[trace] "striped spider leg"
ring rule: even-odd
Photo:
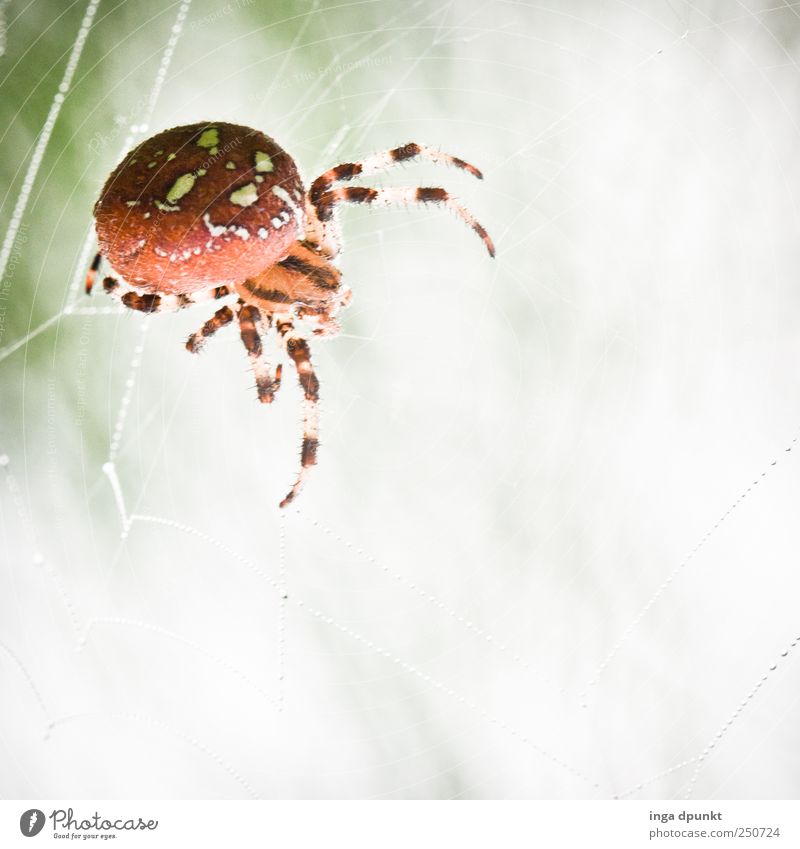
[[[213,287],[190,294],[176,295],[140,293],[122,286],[117,279],[109,276],[104,278],[103,285],[104,291],[127,308],[148,314],[163,312],[173,312],[199,304],[224,298],[234,294],[236,290],[225,285],[217,287]],[[231,323],[235,317],[233,311],[226,305],[217,310],[209,320],[197,331],[190,335],[186,343],[187,350],[192,353],[197,353],[202,350],[207,339],[219,330]],[[91,294],[102,256],[98,252],[87,275],[86,286],[86,293]]]
[[[309,343],[295,330],[293,314],[287,312],[274,315],[274,322],[280,339],[285,351],[294,363],[304,395],[303,410],[303,436],[301,452],[301,466],[297,479],[288,494],[279,504],[282,509],[292,502],[302,486],[309,468],[316,463],[317,452],[319,444],[319,383],[311,361]]]
[[[176,295],[172,294],[141,293],[121,285],[116,278],[108,276],[103,279],[103,287],[106,293],[129,309],[145,313],[174,312],[194,305],[224,298],[236,293],[233,289],[225,285],[215,287],[211,287],[193,293]],[[87,292],[91,292],[91,286],[87,281]]]
[[[106,293],[126,307],[130,309],[148,314],[163,312],[173,312],[213,300],[217,300],[235,294],[235,290],[226,286],[212,287],[192,294],[180,295],[143,294],[124,287],[113,277],[104,277],[103,286]],[[201,329],[190,335],[186,343],[187,350],[194,354],[202,350],[207,339],[219,330],[232,322],[234,315],[230,307],[226,305],[217,310],[209,320],[205,322]],[[94,282],[94,277],[100,262],[96,260],[87,278],[87,293],[91,292]]]
[[[247,352],[256,381],[256,387],[259,400],[263,403],[272,403],[281,383],[282,364],[278,364],[273,375],[271,367],[264,353],[262,338],[270,329],[272,322],[272,316],[268,314],[264,317],[256,305],[246,303],[240,298],[236,306],[241,339]]]
[[[345,203],[364,203],[382,207],[412,203],[435,203],[444,205],[464,221],[482,240],[490,256],[495,257],[495,248],[491,238],[486,230],[471,214],[468,210],[452,198],[445,189],[437,187],[405,187],[387,188],[339,187],[326,192],[321,196],[316,206],[316,214],[323,227],[332,219],[336,206]]]
[[[234,319],[234,313],[229,306],[226,305],[217,310],[210,319],[208,319],[200,329],[189,336],[185,345],[186,349],[191,353],[198,353],[204,349],[206,341],[219,330],[231,323]]]
[[[85,279],[85,292],[88,296],[91,294],[103,256],[99,251],[94,257]]]

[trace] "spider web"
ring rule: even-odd
[[[798,408],[797,169],[800,3],[562,2],[287,4],[112,4],[93,0],[60,13],[8,5],[1,76],[6,109],[0,255],[0,358],[5,398],[0,450],[3,591],[0,595],[0,795],[6,797],[795,798],[799,691],[796,538]],[[236,333],[219,334],[200,358],[188,357],[181,344],[209,311],[146,318],[80,290],[94,247],[89,210],[105,176],[132,144],[159,128],[213,117],[263,128],[294,155],[307,181],[330,165],[412,140],[438,145],[482,167],[486,181],[420,164],[402,166],[375,185],[445,185],[472,209],[499,245],[492,264],[473,234],[435,208],[344,212],[343,272],[355,295],[339,338],[312,347],[322,386],[323,448],[295,510],[276,509],[297,468],[300,393],[288,380],[272,407],[259,407]]]

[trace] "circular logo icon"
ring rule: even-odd
[[[22,834],[26,836],[31,837],[38,835],[44,827],[45,821],[45,814],[40,810],[35,808],[25,811],[20,818],[20,829]]]

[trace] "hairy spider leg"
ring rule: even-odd
[[[191,334],[186,343],[186,349],[191,353],[199,353],[205,346],[207,339],[213,335],[219,330],[228,325],[234,320],[234,314],[230,307],[226,305],[217,310],[210,319],[205,322],[201,329]]]
[[[339,187],[324,193],[319,199],[317,206],[317,215],[324,226],[332,218],[336,206],[343,203],[364,203],[379,206],[388,206],[412,203],[434,203],[443,205],[452,211],[477,233],[484,243],[490,255],[495,256],[494,244],[484,227],[461,205],[451,197],[445,189],[436,187],[409,187],[387,188]]]
[[[302,487],[309,468],[316,463],[316,458],[319,442],[319,383],[312,365],[308,342],[295,331],[292,315],[286,313],[275,316],[275,324],[282,343],[289,357],[293,360],[304,395],[303,412],[303,437],[301,453],[301,467],[296,481],[287,495],[280,503],[281,509],[292,502]]]
[[[343,243],[341,228],[338,221],[332,216],[322,222],[315,205],[306,197],[305,205],[304,244],[311,247],[318,253],[330,261],[335,261],[341,251]]]
[[[107,294],[114,298],[130,309],[146,313],[167,312],[173,312],[198,304],[227,297],[235,292],[227,286],[212,287],[191,294],[173,295],[163,295],[148,293],[143,294],[132,290],[126,290],[114,277],[106,277],[103,282],[103,287]]]
[[[264,311],[259,311],[261,316],[257,323],[258,328],[262,338],[266,337],[272,326],[272,314],[270,313],[265,315]],[[281,385],[283,364],[278,362],[274,370],[272,380],[272,387],[271,389],[273,398],[278,391]]]
[[[421,160],[441,164],[451,165],[466,171],[479,179],[483,178],[482,173],[468,162],[452,155],[418,143],[410,142],[404,145],[379,153],[368,156],[360,160],[336,165],[315,179],[309,192],[310,201],[316,206],[319,200],[336,182],[352,180],[357,177],[370,175],[387,170],[398,163],[411,160]]]
[[[271,317],[262,318],[262,314],[256,306],[246,303],[240,299],[237,303],[237,315],[241,338],[247,352],[255,378],[258,397],[262,403],[271,403],[280,386],[282,366],[278,365],[273,376],[271,367],[265,356],[260,331],[267,332],[271,323]]]

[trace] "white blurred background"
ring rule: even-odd
[[[60,6],[12,2],[3,6],[0,254],[0,381],[0,797],[91,798],[797,798],[800,786],[800,622],[798,599],[800,376],[799,228],[800,4],[780,0],[479,2],[107,2],[87,7],[83,1]],[[242,123],[266,131],[294,156],[308,183],[324,168],[409,141],[433,144],[481,167],[482,184],[455,170],[408,164],[365,185],[445,185],[472,210],[498,243],[494,262],[464,224],[435,207],[344,211],[343,274],[355,293],[341,337],[313,345],[322,388],[322,448],[304,493],[282,519],[276,506],[294,477],[300,441],[300,392],[289,379],[272,407],[260,407],[237,333],[222,333],[195,359],[182,346],[212,310],[151,317],[118,312],[101,293],[88,299],[75,289],[88,261],[92,203],[125,147],[165,127],[206,119]],[[103,466],[114,460],[124,515]]]

